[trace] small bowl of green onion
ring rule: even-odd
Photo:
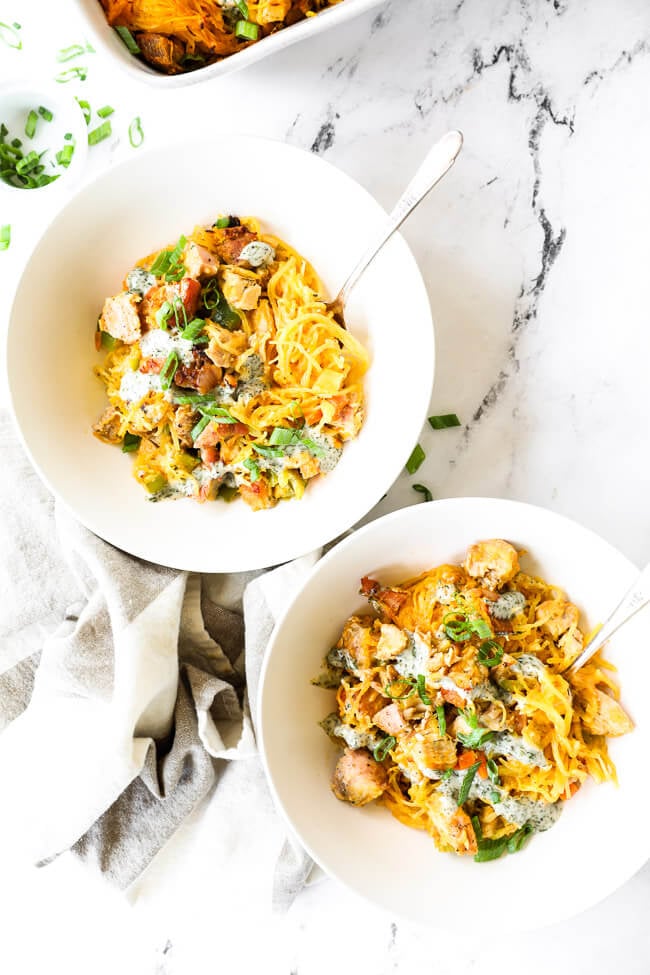
[[[75,99],[46,87],[40,88],[15,84],[0,89],[0,191],[44,190],[59,187],[64,183],[68,186],[82,171],[87,151],[87,130],[82,110]]]

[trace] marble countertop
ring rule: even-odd
[[[318,152],[362,183],[388,208],[432,141],[448,127],[463,130],[466,148],[453,171],[403,228],[428,286],[436,326],[437,366],[432,413],[458,412],[462,429],[422,433],[427,459],[417,476],[437,497],[493,494],[545,505],[597,531],[640,565],[650,558],[650,466],[643,453],[650,429],[647,388],[650,335],[647,325],[647,215],[650,211],[648,92],[650,88],[650,10],[645,0],[389,0],[370,14],[213,84],[164,94],[126,82],[97,55],[88,55],[89,78],[74,91],[94,104],[114,104],[113,137],[89,151],[88,176],[134,153],[125,134],[132,117],[140,115],[149,148],[198,127],[266,135]],[[650,893],[650,866],[604,903],[576,919],[540,933],[509,937],[506,959],[497,936],[489,943],[424,930],[379,913],[329,879],[306,890],[282,919],[269,915],[270,870],[283,832],[270,806],[232,832],[229,864],[210,859],[211,803],[196,812],[127,902],[65,855],[44,870],[4,865],[0,904],[5,919],[0,960],[13,975],[64,965],[70,975],[89,971],[176,975],[214,968],[238,972],[293,973],[427,971],[502,975],[510,958],[524,959],[528,974],[610,971],[622,962],[628,975],[648,973],[650,937],[644,909]],[[2,0],[0,16],[23,23],[24,50],[1,52],[0,81],[55,77],[57,49],[84,37],[71,12],[38,0]],[[0,198],[0,222],[13,224],[12,248],[0,256],[0,323],[4,329],[13,286],[28,252],[58,204],[19,199]],[[405,476],[372,515],[418,501]],[[234,876],[243,847],[253,848],[255,867],[226,892],[219,880],[223,870]]]

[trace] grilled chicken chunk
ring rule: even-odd
[[[337,763],[332,782],[332,790],[337,798],[351,803],[358,806],[364,805],[380,797],[383,793],[387,785],[387,776],[384,767],[374,759],[366,749],[351,749],[347,748]]]

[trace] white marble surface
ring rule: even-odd
[[[97,55],[87,57],[89,78],[75,90],[95,106],[111,102],[116,137],[90,151],[88,175],[132,154],[125,129],[133,115],[141,115],[148,147],[200,128],[263,133],[324,154],[389,206],[432,139],[450,126],[464,130],[466,147],[456,169],[404,228],[427,282],[436,323],[438,358],[432,412],[458,412],[463,430],[422,433],[428,460],[417,476],[439,496],[495,494],[535,502],[576,518],[599,532],[640,565],[650,557],[647,364],[650,359],[647,303],[650,119],[650,7],[642,0],[390,0],[379,11],[213,85],[166,95],[124,83]],[[608,972],[618,965],[631,975],[647,973],[650,963],[650,934],[645,916],[650,886],[648,866],[608,901],[572,922],[537,934],[505,939],[507,905],[499,907],[499,930],[487,944],[471,938],[471,890],[467,894],[468,938],[422,930],[378,913],[328,879],[305,892],[283,920],[268,915],[269,872],[282,831],[269,805],[233,828],[227,865],[214,858],[209,802],[144,879],[133,905],[65,857],[42,871],[11,864],[3,865],[1,964],[14,975],[46,969],[179,975],[198,970],[295,973],[430,971],[495,975],[521,968],[531,973]],[[46,0],[0,0],[0,20],[23,22],[24,51],[0,50],[0,79],[54,76],[56,49],[82,38],[72,16]],[[0,197],[0,223],[13,223],[13,247],[0,256],[0,312],[3,327],[16,274],[55,205]],[[378,512],[418,500],[404,476],[378,508]],[[230,896],[219,882],[224,870],[240,878]],[[632,813],[628,829],[645,829]]]

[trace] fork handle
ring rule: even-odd
[[[566,668],[566,672],[573,673],[582,667],[610,638],[622,625],[628,621],[650,602],[650,563],[642,571],[637,579],[594,637],[590,640],[576,660]]]
[[[458,131],[450,131],[434,144],[388,217],[379,230],[376,237],[346,280],[333,303],[345,306],[350,292],[373,259],[391,236],[397,231],[404,221],[431,190],[443,177],[452,166],[461,150],[463,142],[462,134]]]

